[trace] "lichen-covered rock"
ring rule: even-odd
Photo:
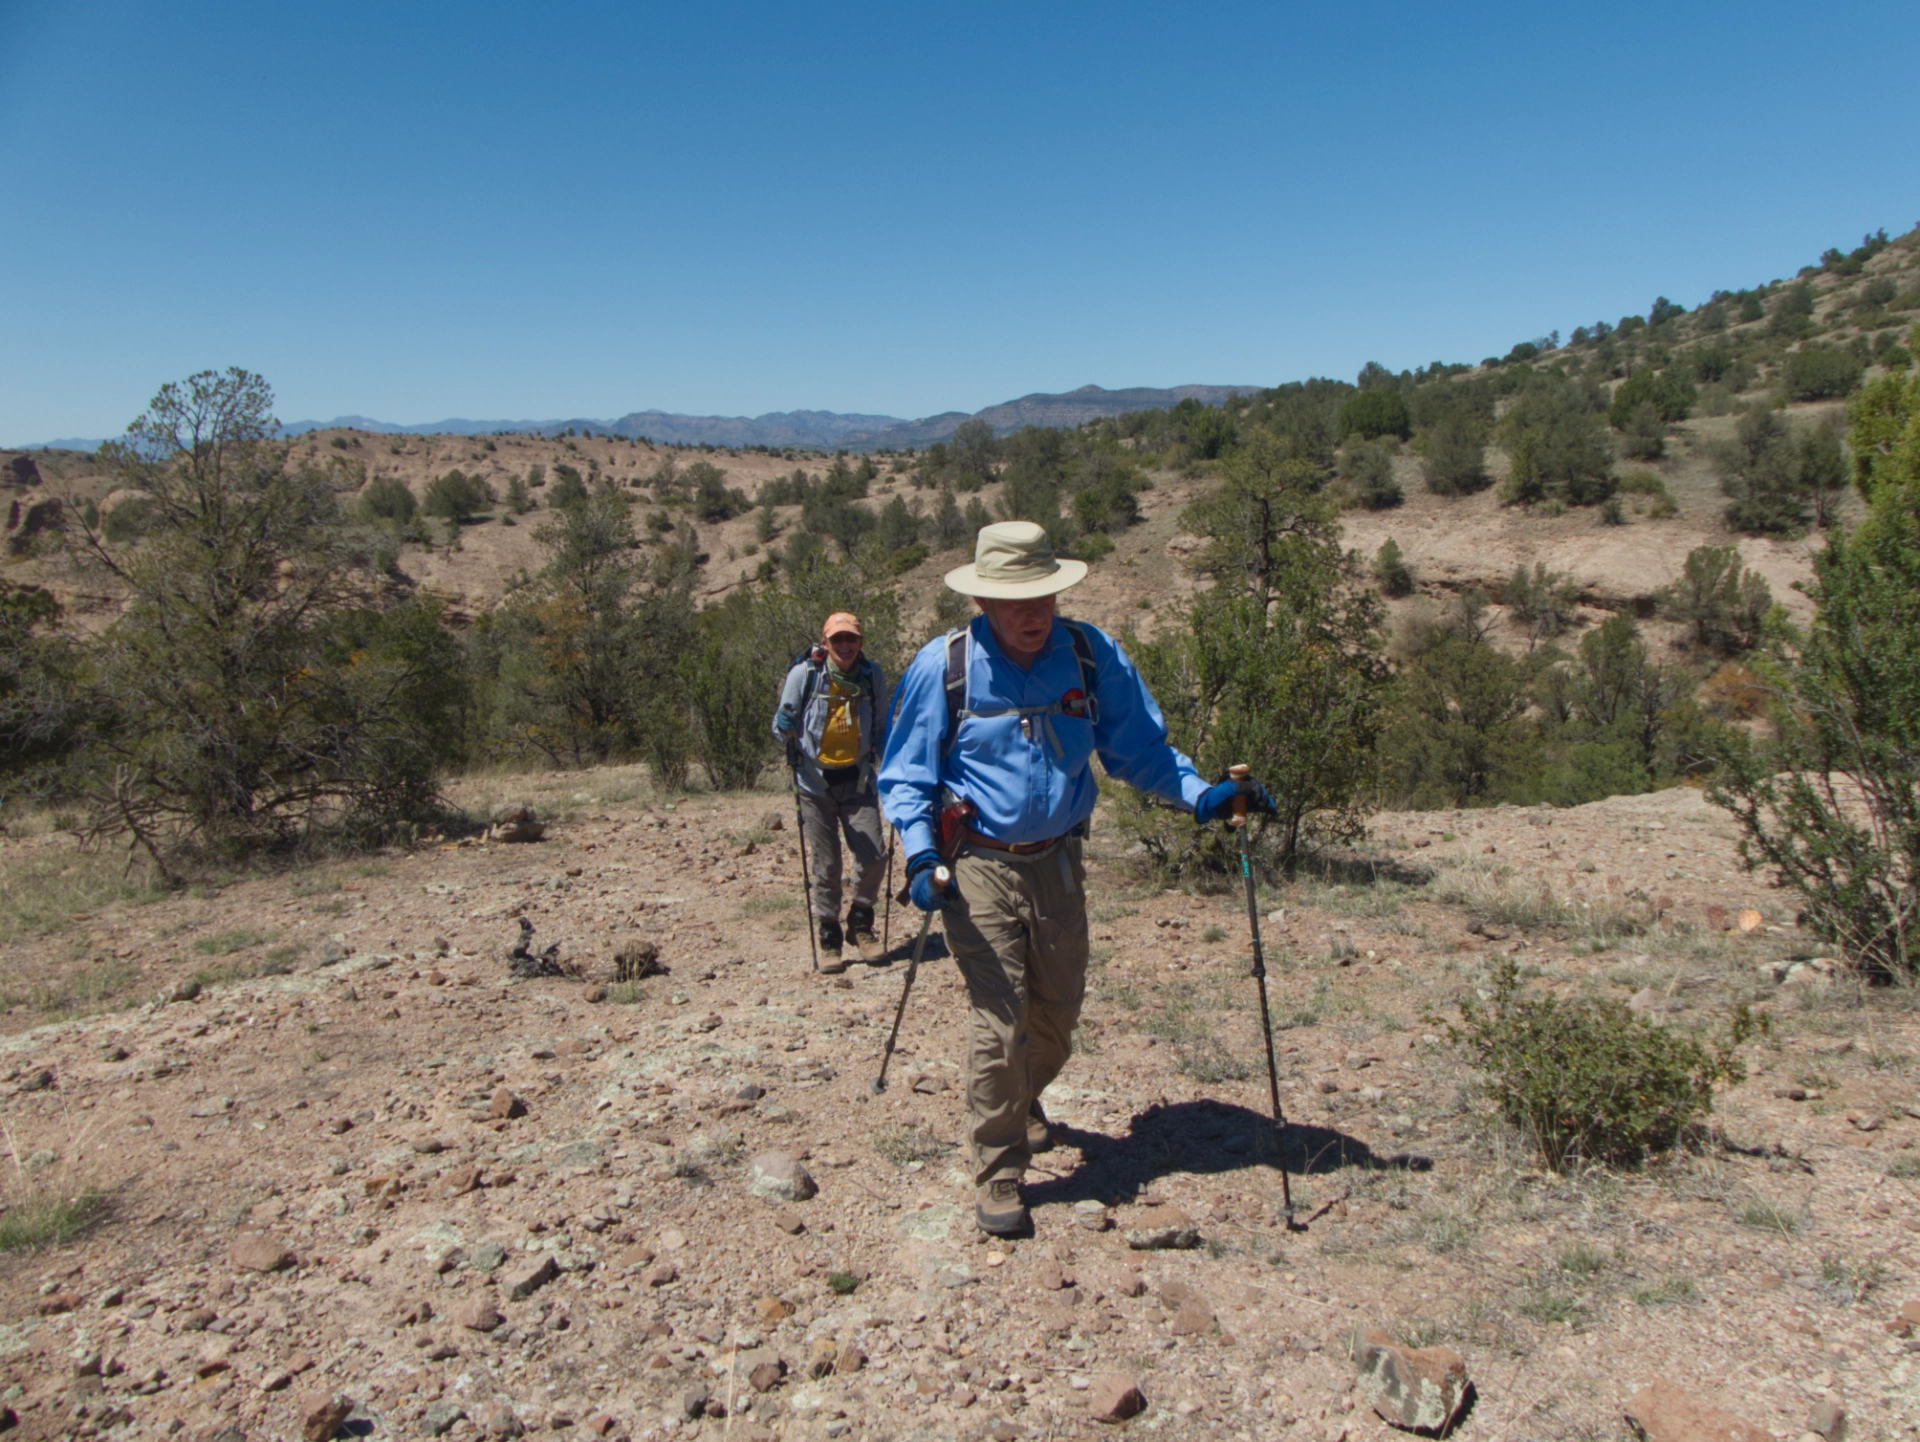
[[[1359,1369],[1358,1387],[1376,1413],[1390,1424],[1407,1430],[1442,1431],[1449,1425],[1465,1401],[1469,1380],[1464,1359],[1450,1348],[1402,1348],[1381,1331],[1371,1330],[1353,1340],[1352,1356]]]

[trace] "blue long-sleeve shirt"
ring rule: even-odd
[[[917,654],[901,679],[880,772],[879,787],[884,815],[899,829],[907,857],[936,848],[934,821],[942,785],[977,807],[969,825],[987,837],[1009,843],[1042,841],[1062,835],[1091,816],[1099,791],[1089,762],[1097,751],[1107,774],[1191,810],[1207,788],[1190,759],[1169,744],[1162,714],[1124,651],[1098,628],[1080,622],[1089,638],[1097,673],[1095,721],[1054,714],[1025,728],[1017,715],[960,718],[952,746],[946,749],[946,640],[938,637]],[[1051,706],[1084,683],[1068,632],[1057,618],[1041,655],[1024,671],[1005,655],[983,614],[970,623],[967,710]]]

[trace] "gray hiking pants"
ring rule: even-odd
[[[809,888],[814,921],[839,919],[842,888],[841,834],[854,861],[856,880],[851,904],[872,914],[884,879],[886,856],[876,788],[862,792],[856,777],[838,785],[829,783],[823,796],[799,795],[810,868]]]
[[[944,910],[945,933],[969,992],[967,1090],[978,1185],[1002,1177],[1019,1178],[1031,1161],[1025,1134],[1030,1106],[1066,1065],[1084,996],[1089,951],[1082,842],[1071,836],[1038,853],[1023,856],[971,845],[963,847],[953,867],[959,898]]]

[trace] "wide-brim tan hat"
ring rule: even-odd
[[[1061,592],[1085,578],[1088,568],[1084,561],[1056,559],[1041,526],[1032,522],[1016,521],[990,524],[978,533],[975,561],[946,573],[945,584],[956,592],[970,596],[999,599],[1030,599]]]

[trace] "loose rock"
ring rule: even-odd
[[[1199,1246],[1201,1236],[1191,1218],[1178,1208],[1170,1206],[1150,1207],[1127,1219],[1122,1233],[1128,1246],[1135,1250],[1190,1249]]]
[[[1093,1420],[1106,1423],[1115,1423],[1124,1421],[1141,1413],[1147,1404],[1139,1383],[1133,1377],[1121,1374],[1107,1374],[1094,1379],[1088,1393],[1090,1414]]]
[[[1377,1415],[1394,1426],[1410,1430],[1442,1431],[1450,1424],[1464,1402],[1469,1382],[1464,1358],[1450,1348],[1409,1349],[1396,1345],[1386,1333],[1370,1329],[1362,1338],[1356,1337],[1351,1354],[1359,1369],[1358,1387]]]
[[[817,1194],[817,1186],[805,1167],[788,1152],[770,1151],[755,1157],[749,1167],[748,1189],[755,1195],[769,1200],[789,1202],[804,1202]]]
[[[355,1400],[342,1393],[312,1393],[301,1401],[300,1408],[302,1419],[302,1435],[306,1442],[329,1442],[345,1423],[356,1405]]]
[[[229,1255],[232,1265],[240,1270],[271,1273],[292,1265],[295,1259],[291,1251],[267,1234],[259,1232],[242,1232],[235,1236],[229,1247]]]
[[[559,1274],[559,1268],[553,1255],[548,1253],[523,1265],[508,1276],[503,1284],[507,1298],[511,1301],[523,1301]]]
[[[1771,1432],[1697,1399],[1670,1381],[1660,1379],[1634,1393],[1625,1410],[1626,1418],[1651,1442],[1771,1442]]]

